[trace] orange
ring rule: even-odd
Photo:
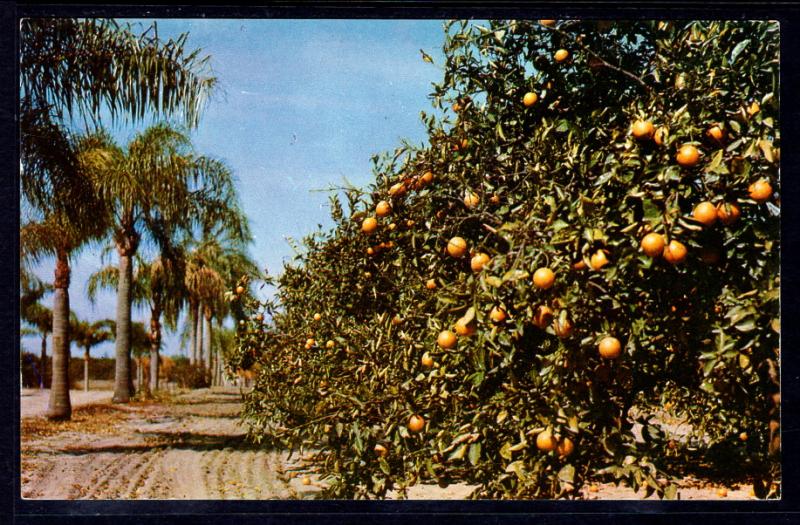
[[[403,321],[401,317],[398,316],[400,315],[396,315],[392,318],[391,323],[394,326],[399,326]]]
[[[392,209],[391,205],[386,201],[380,201],[376,207],[376,215],[379,217],[383,217],[387,216],[391,213]]]
[[[656,129],[653,138],[655,143],[660,146],[662,145],[668,134],[668,129],[665,127],[660,127]]]
[[[537,435],[536,440],[536,444],[538,449],[545,452],[549,452],[555,450],[557,447],[557,441],[549,430],[544,430]]]
[[[457,335],[462,336],[470,336],[474,334],[476,330],[476,326],[474,321],[471,321],[468,323],[464,321],[464,317],[455,322],[454,328]]]
[[[315,339],[311,338],[309,338],[306,343],[306,346],[313,347],[316,343]]]
[[[556,334],[559,338],[566,338],[570,336],[572,332],[573,328],[571,323],[567,318],[562,321],[556,319],[553,324],[554,329]]]
[[[484,253],[479,253],[472,257],[470,265],[473,272],[480,272],[491,260],[488,254]]]
[[[388,450],[384,445],[380,444],[376,444],[374,448],[374,451],[376,455],[380,457],[384,457],[388,454]]]
[[[740,208],[736,204],[732,203],[719,203],[717,207],[717,212],[719,220],[725,225],[730,225],[737,221],[741,214]]]
[[[723,130],[717,125],[710,127],[707,132],[708,136],[715,140],[719,141],[723,139],[724,134]]]
[[[747,441],[748,437],[748,434],[745,432],[741,432],[739,435],[739,439],[742,441]]]
[[[469,144],[469,143],[468,139],[464,138],[465,139],[462,139],[460,143],[460,147],[462,150],[467,148]]]
[[[771,197],[773,191],[771,186],[769,182],[765,179],[761,179],[751,184],[748,189],[750,197],[754,200],[758,202],[763,202],[767,200]]]
[[[542,26],[551,27],[555,25],[556,21],[557,20],[539,20],[539,22]]]
[[[443,330],[437,338],[437,344],[441,347],[445,349],[450,349],[456,346],[457,340],[456,335],[452,332],[448,330]]]
[[[436,289],[437,285],[436,281],[433,279],[429,279],[426,283],[426,288],[430,290]]]
[[[554,57],[557,63],[558,62],[562,62],[566,60],[569,56],[569,52],[565,49],[560,49],[555,52]]]
[[[717,489],[717,495],[720,497],[727,497],[728,493],[727,489],[724,487],[719,487],[721,488]]]
[[[367,234],[371,234],[377,229],[378,225],[377,220],[372,217],[368,217],[362,222],[361,231]]]
[[[311,485],[311,480],[308,476],[304,476],[302,479],[302,484],[308,486],[306,485]]]
[[[426,368],[430,368],[433,366],[434,362],[430,355],[426,352],[421,358],[421,365]]]
[[[572,454],[574,450],[574,445],[571,439],[565,436],[558,444],[557,448],[557,452],[560,457],[565,458]]]
[[[636,120],[633,124],[631,129],[633,137],[639,140],[646,140],[652,138],[655,132],[655,129],[651,121]]]
[[[666,261],[672,264],[677,264],[682,262],[685,260],[687,253],[686,247],[678,241],[672,240],[664,249],[663,256]]]
[[[433,182],[434,176],[432,172],[431,171],[427,171],[419,178],[418,183],[418,187],[422,188],[428,185],[432,182]]]
[[[463,203],[467,208],[471,209],[477,206],[480,202],[480,197],[475,193],[470,191],[466,191],[463,198]]]
[[[390,187],[388,193],[389,195],[399,197],[403,196],[407,191],[407,185],[403,182],[399,182]]]
[[[256,321],[259,322],[263,322],[264,320],[264,315],[259,313],[256,317]]]
[[[541,329],[545,329],[549,325],[552,320],[553,316],[553,312],[550,307],[545,305],[541,305],[536,308],[533,319],[533,324]]]
[[[621,354],[622,347],[620,342],[617,338],[608,336],[602,339],[598,345],[598,349],[601,357],[608,359],[617,359]]]
[[[538,100],[538,96],[536,93],[532,92],[528,92],[524,95],[523,99],[523,103],[525,107],[530,107],[535,104]]]
[[[649,233],[641,240],[641,247],[645,254],[651,257],[657,257],[662,255],[665,244],[664,238],[661,234],[655,233]]]
[[[457,113],[458,112],[462,109],[461,105],[457,102],[455,102],[452,106],[453,111]]]
[[[555,276],[553,271],[546,267],[543,267],[536,270],[533,277],[533,282],[536,287],[543,289],[549,289],[554,284]]]
[[[704,201],[696,206],[693,211],[693,218],[698,222],[706,226],[710,226],[714,224],[718,217],[717,211],[714,205],[708,201]]]
[[[367,254],[371,256],[375,254],[375,251],[373,247],[368,247],[366,251]]]
[[[507,314],[505,310],[501,307],[494,306],[490,312],[489,316],[492,321],[499,324],[504,322],[507,318]]]
[[[599,249],[595,254],[591,255],[590,262],[591,267],[595,270],[599,270],[609,262],[604,251]]]
[[[241,286],[237,286],[236,290],[236,294],[239,295],[243,294],[245,292],[245,288],[244,287],[240,285]]]
[[[317,313],[315,313],[313,317],[314,320],[317,321],[321,320],[322,317],[321,314]]]
[[[447,246],[447,251],[449,255],[455,258],[459,258],[463,256],[467,251],[467,244],[465,240],[461,237],[456,236],[450,239]]]
[[[676,160],[678,164],[684,167],[693,167],[698,163],[699,159],[699,152],[695,146],[686,144],[682,146],[679,150],[676,156]]]
[[[332,340],[328,340],[326,343],[326,348],[330,349],[334,348],[335,344],[336,343]]]
[[[576,262],[572,265],[572,269],[579,271],[585,269],[587,265],[585,261],[584,260],[580,260]]]
[[[499,196],[497,194],[493,194],[490,198],[490,203],[494,205],[496,205],[500,204],[501,201]]]
[[[420,416],[415,414],[410,417],[408,423],[408,430],[414,433],[418,433],[422,431],[425,424],[425,420]]]

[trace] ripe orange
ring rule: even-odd
[[[460,141],[460,147],[462,150],[467,148],[469,144],[469,143],[468,139],[464,138]]]
[[[663,253],[665,242],[664,238],[661,234],[655,233],[649,233],[641,240],[641,247],[645,254],[651,257],[658,257]]]
[[[664,249],[663,256],[666,261],[672,264],[677,264],[682,262],[685,260],[687,253],[686,247],[678,241],[672,240]]]
[[[557,63],[558,62],[562,62],[566,60],[569,56],[569,52],[565,49],[560,49],[555,52],[554,57]]]
[[[425,424],[425,420],[420,416],[415,414],[411,416],[408,422],[408,430],[414,433],[418,433],[422,431]]]
[[[488,254],[481,252],[472,257],[470,265],[473,272],[480,272],[491,260]]]
[[[466,191],[463,198],[463,202],[465,206],[469,209],[471,209],[479,205],[480,201],[480,197],[475,193],[470,191]]]
[[[585,269],[587,265],[585,261],[583,260],[579,260],[572,265],[572,269],[579,271]]]
[[[443,330],[437,338],[437,344],[442,348],[446,349],[450,349],[456,346],[457,340],[456,335],[452,332],[448,330]]]
[[[595,254],[591,255],[590,262],[591,267],[595,270],[599,270],[609,262],[604,251],[599,249]]]
[[[668,129],[665,127],[660,127],[656,129],[653,138],[655,143],[660,146],[663,145],[664,140],[667,138],[668,133]]]
[[[708,201],[704,201],[696,206],[693,211],[693,218],[698,222],[706,226],[710,226],[714,224],[718,217],[717,211],[714,205]]]
[[[556,21],[557,20],[539,20],[539,22],[542,26],[551,27],[555,25]]]
[[[545,452],[549,452],[555,450],[557,447],[557,442],[550,430],[544,430],[537,435],[536,440],[536,444],[538,449]]]
[[[303,485],[307,485],[305,486],[311,485],[311,480],[308,476],[304,476],[301,481]]]
[[[717,495],[720,497],[727,497],[728,493],[727,488],[723,487],[719,487],[721,488],[717,489]]]
[[[501,307],[494,306],[491,310],[489,316],[491,320],[495,323],[499,324],[504,322],[507,318],[507,314],[505,310]]]
[[[415,221],[410,219],[406,221],[406,226],[409,227],[409,228],[414,226],[415,222]]]
[[[686,144],[682,146],[679,150],[676,156],[676,160],[678,164],[684,167],[693,167],[698,163],[699,159],[699,152],[695,146]]]
[[[533,324],[541,329],[545,329],[549,325],[552,320],[553,316],[553,312],[551,308],[546,305],[541,305],[536,308],[533,319]]]
[[[748,434],[745,432],[741,432],[739,435],[739,439],[742,441],[747,441],[748,437]]]
[[[554,272],[550,269],[546,267],[543,267],[536,270],[533,277],[533,282],[536,287],[543,289],[549,289],[554,283],[555,277]]]
[[[715,140],[719,141],[723,139],[724,134],[723,130],[717,125],[710,127],[707,132],[708,136]]]
[[[313,317],[314,320],[317,321],[321,320],[322,317],[321,314],[317,313],[315,313]]]
[[[523,103],[525,107],[530,107],[535,104],[538,100],[538,96],[536,93],[532,92],[528,92],[524,95],[523,99]]]
[[[769,182],[765,179],[761,179],[751,184],[748,189],[750,197],[754,200],[758,202],[763,202],[767,200],[771,197],[773,191],[771,186]]]
[[[332,340],[328,340],[326,343],[326,348],[331,349],[335,347],[335,342]]]
[[[572,454],[574,450],[574,445],[571,439],[565,436],[558,444],[557,449],[557,453],[561,458],[565,458]]]
[[[392,208],[389,202],[385,201],[380,201],[376,207],[376,215],[379,217],[383,217],[387,216],[392,212]]]
[[[407,185],[403,182],[398,182],[390,187],[387,193],[391,196],[402,197],[407,191]]]
[[[725,225],[730,225],[737,221],[741,214],[740,208],[735,203],[719,203],[717,206],[717,212],[719,220]]]
[[[236,294],[239,295],[243,294],[245,292],[245,288],[243,286],[239,285],[236,289]]]
[[[602,339],[599,344],[598,347],[601,357],[608,359],[617,359],[621,354],[622,349],[620,341],[617,338],[608,336]]]
[[[426,288],[430,290],[436,289],[437,288],[437,284],[435,280],[433,279],[429,279],[426,283]]]
[[[263,322],[264,320],[264,315],[260,313],[256,316],[256,321],[259,322]]]
[[[399,326],[403,322],[402,318],[398,315],[396,315],[392,318],[391,323],[394,326]]]
[[[369,234],[373,233],[377,229],[378,225],[377,220],[372,217],[367,217],[362,223],[361,229],[363,233]]]
[[[469,336],[473,335],[476,331],[476,325],[474,321],[470,321],[469,323],[465,322],[464,318],[460,318],[455,324],[454,328],[457,335],[462,336]]]
[[[500,198],[497,194],[493,194],[489,199],[491,204],[496,205],[500,204]]]
[[[647,140],[653,137],[655,129],[652,123],[653,122],[641,120],[638,120],[633,123],[631,130],[633,136],[638,140]]]
[[[311,338],[309,338],[308,340],[307,338],[306,346],[313,347],[316,343],[315,339]]]
[[[572,332],[573,328],[572,323],[567,319],[562,320],[556,319],[553,324],[553,327],[557,336],[560,338],[566,338],[570,336]]]
[[[433,181],[434,177],[433,173],[430,171],[426,171],[418,180],[418,188],[422,188],[428,185]]]
[[[434,362],[430,355],[426,352],[421,358],[421,365],[426,368],[430,368],[433,366]]]
[[[384,445],[380,444],[376,444],[374,448],[374,451],[376,455],[380,457],[384,457],[388,454],[388,450]]]
[[[463,256],[467,251],[467,244],[465,240],[461,237],[456,236],[450,239],[447,246],[447,251],[449,255],[455,258],[459,258]]]

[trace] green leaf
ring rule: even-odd
[[[501,448],[499,452],[500,454],[504,459],[511,460],[512,456],[511,446],[512,448],[512,446],[510,442],[506,442]]]
[[[735,46],[730,56],[730,63],[732,66],[738,57],[750,43],[750,39],[746,39],[741,42]]]
[[[476,466],[480,458],[481,450],[481,442],[477,442],[470,445],[469,450],[469,461],[471,465]]]
[[[558,480],[563,483],[573,483],[575,475],[575,468],[570,464],[564,466],[559,470],[558,475]]]
[[[453,453],[452,452],[448,458],[449,461],[455,461],[463,459],[466,453],[467,449],[467,444],[461,444]]]

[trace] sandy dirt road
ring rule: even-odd
[[[21,482],[23,499],[311,499],[319,497],[322,485],[298,455],[288,458],[286,452],[266,450],[246,443],[244,428],[238,424],[242,397],[237,389],[222,390],[200,390],[177,395],[168,403],[132,403],[128,405],[111,405],[109,392],[97,392],[73,397],[73,421],[59,423],[47,422],[42,415],[46,407],[46,394],[38,393],[44,402],[33,394],[22,397],[22,413],[30,415],[21,419]],[[726,497],[719,496],[716,487],[698,480],[686,480],[679,491],[681,499],[754,499],[748,485],[729,486]],[[436,485],[420,485],[409,488],[408,499],[464,499],[474,488],[461,483],[442,488]],[[583,487],[579,495],[581,499],[638,499],[642,497],[629,488],[606,483],[595,483]],[[300,482],[307,476],[310,486]]]

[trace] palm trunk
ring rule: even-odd
[[[85,346],[83,370],[84,374],[84,391],[87,392],[89,391],[89,370],[90,350],[89,346]]]
[[[70,349],[69,326],[69,297],[68,290],[70,278],[70,271],[68,257],[66,251],[58,250],[57,257],[54,283],[52,349],[52,372],[50,396],[48,409],[46,415],[49,420],[69,420],[71,416],[71,408],[69,392],[69,367]]]
[[[203,355],[202,350],[204,343],[202,304],[198,304],[197,315],[196,322],[197,320],[197,342],[196,340],[197,363],[202,370],[205,365],[203,359]]]
[[[196,312],[197,306],[193,301],[190,301],[189,311],[187,315],[187,322],[191,323],[190,326],[189,354],[190,364],[195,366],[197,355],[196,349],[197,333]]]
[[[158,308],[153,308],[151,312],[151,332],[150,369],[150,388],[152,392],[159,388],[158,380],[159,362],[159,352],[161,340],[160,309]]]
[[[205,323],[203,346],[205,362],[208,364],[209,372],[212,372],[211,367],[212,326],[211,323],[211,314],[210,309],[206,308],[205,311],[205,315],[203,316]]]
[[[46,364],[47,356],[47,333],[43,333],[42,336],[41,351],[39,369],[40,367],[40,389],[44,390],[45,386],[45,371],[47,368]]]
[[[131,354],[131,313],[132,291],[132,258],[135,253],[139,238],[134,234],[129,233],[118,239],[117,244],[119,259],[118,295],[117,300],[115,349],[116,358],[115,377],[115,391],[112,399],[112,403],[128,403],[132,395]]]

